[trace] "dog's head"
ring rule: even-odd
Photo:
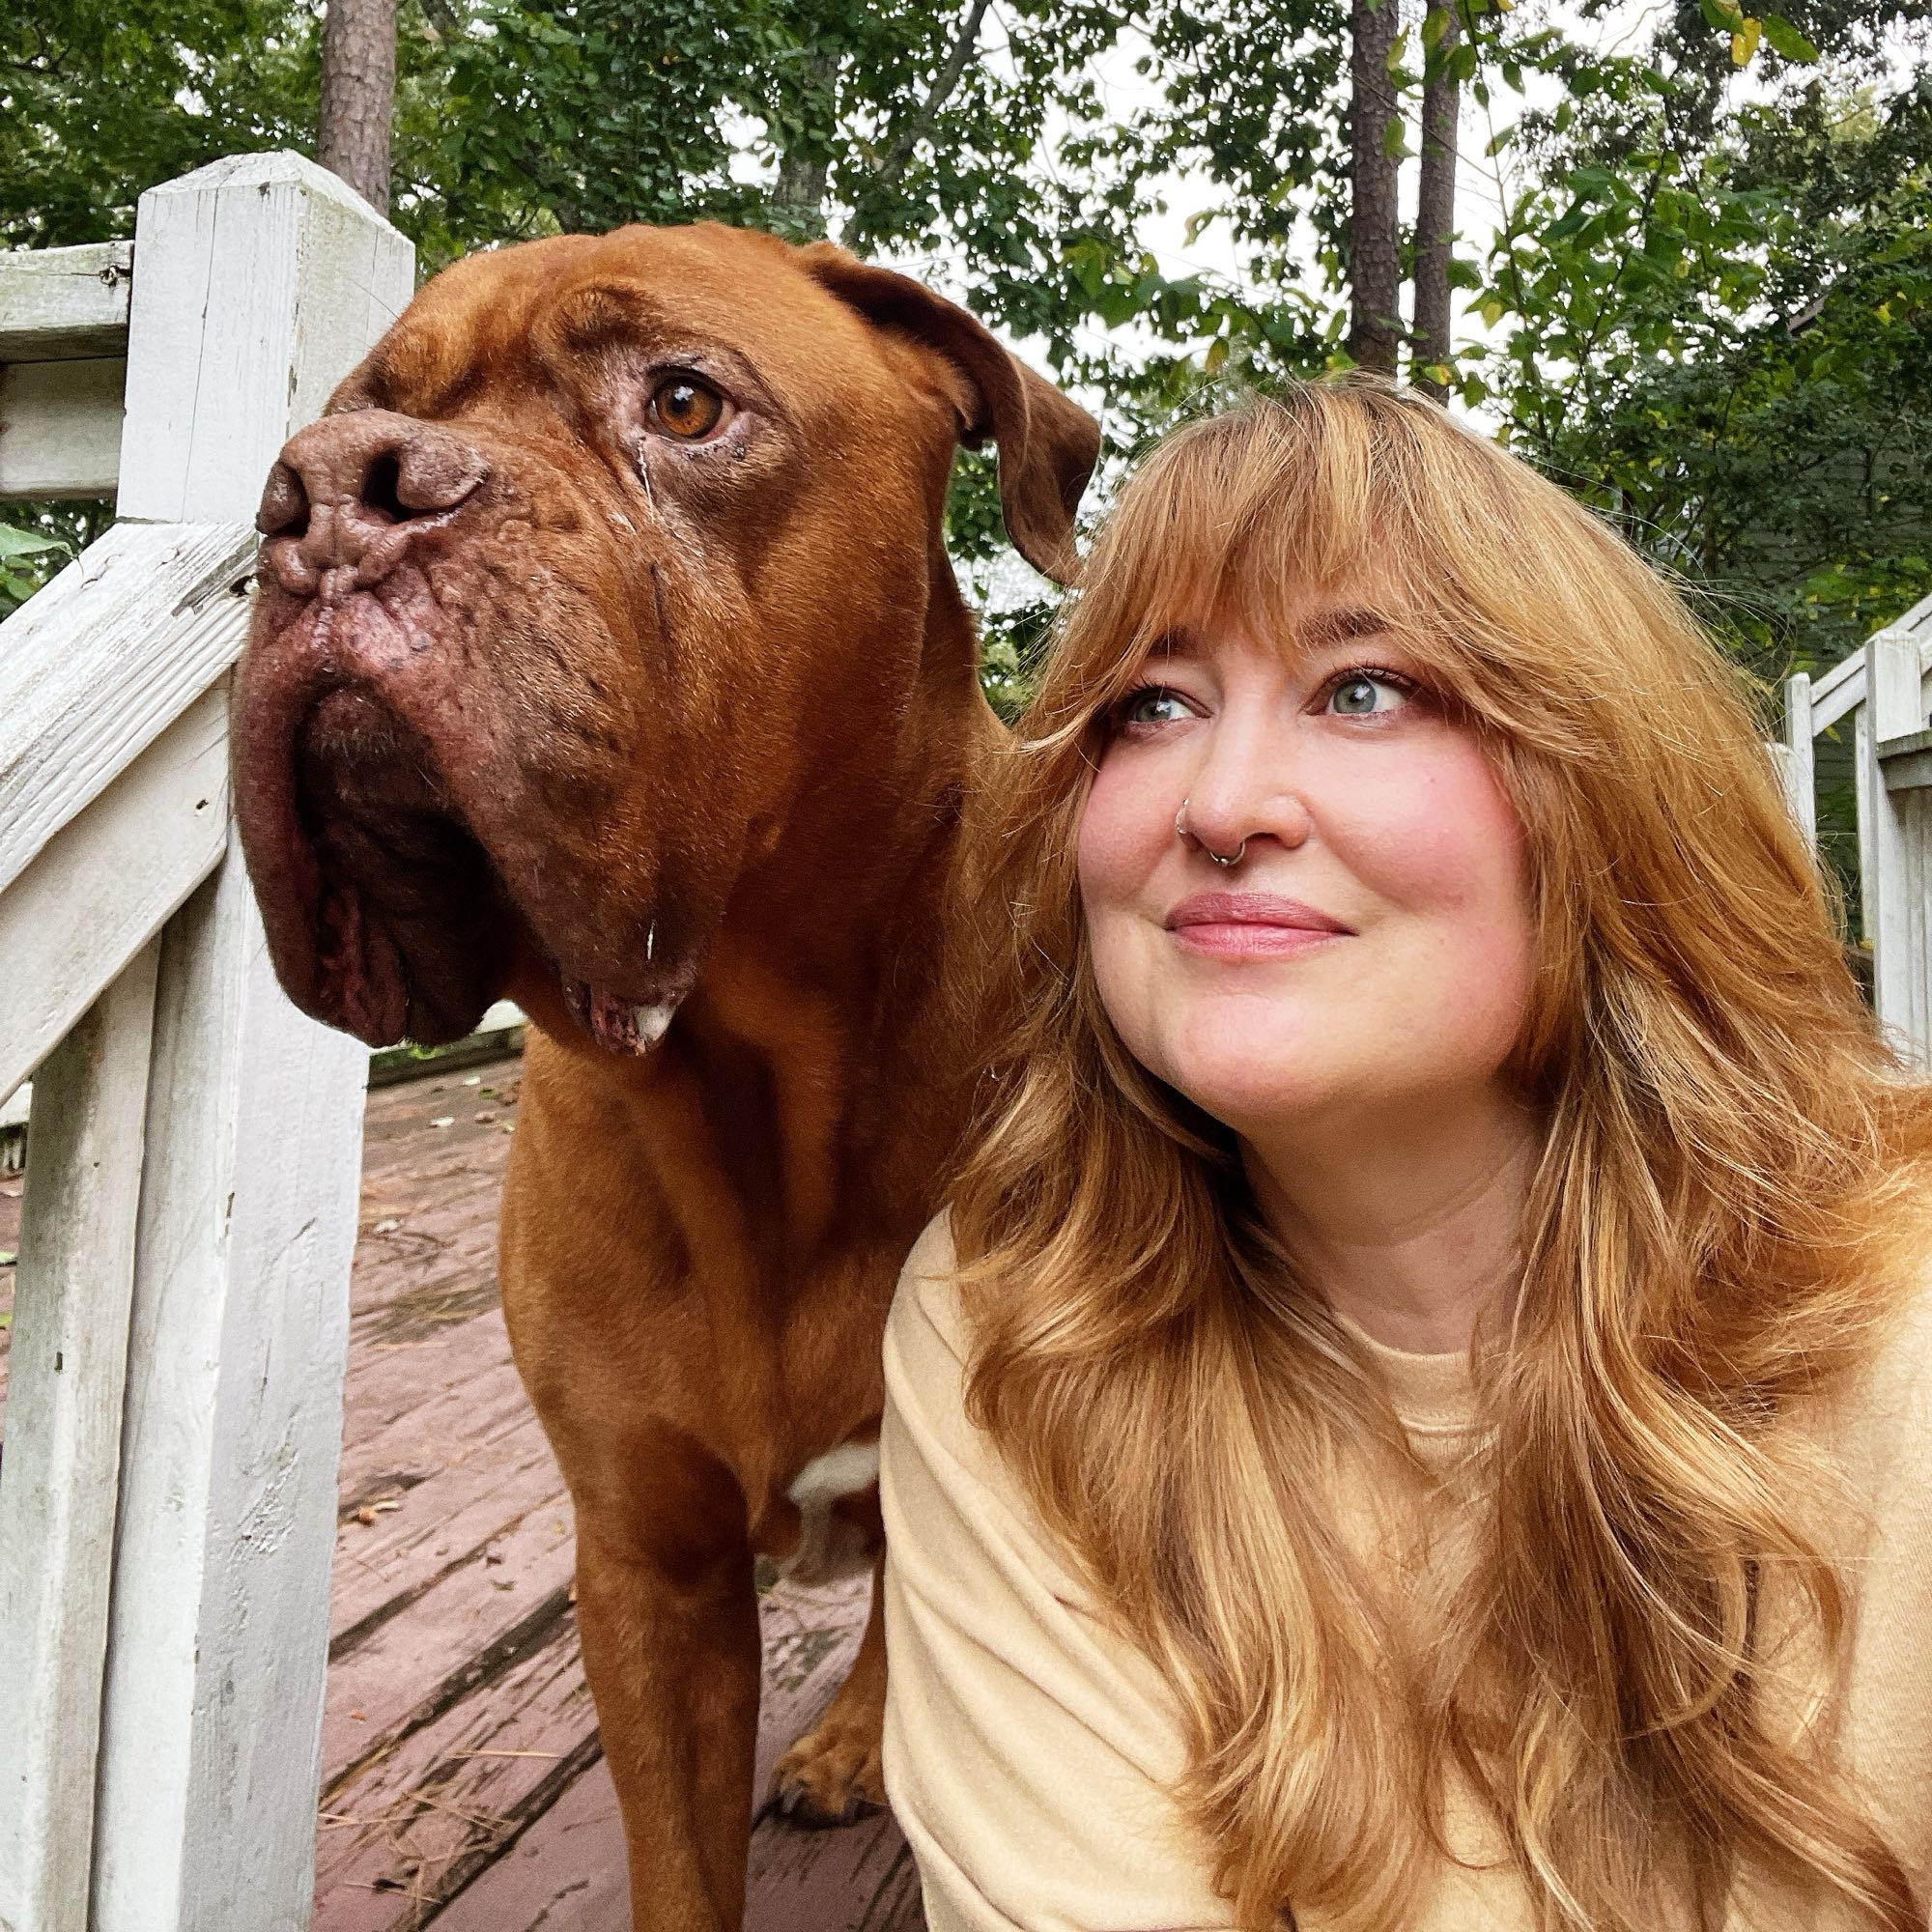
[[[1094,423],[954,305],[833,247],[705,225],[542,241],[466,259],[433,280],[275,466],[263,499],[261,594],[238,689],[235,727],[238,819],[279,977],[303,1009],[374,1044],[458,1038],[533,958],[603,1046],[641,1053],[660,1036],[749,878],[785,875],[785,856],[810,831],[849,839],[855,865],[906,802],[939,717],[977,701],[941,535],[954,444],[995,442],[1005,518],[1017,548],[1041,570],[1064,579],[1071,559],[1072,512],[1098,450]]]

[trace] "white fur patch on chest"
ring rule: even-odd
[[[826,1583],[868,1566],[873,1552],[864,1528],[834,1514],[833,1505],[840,1497],[862,1492],[878,1481],[879,1450],[877,1440],[866,1443],[846,1442],[810,1461],[791,1482],[786,1494],[801,1512],[800,1539],[793,1552],[777,1566],[780,1576],[809,1586]]]

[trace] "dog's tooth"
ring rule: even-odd
[[[632,1021],[640,1043],[647,1047],[656,1044],[668,1030],[676,1009],[674,1001],[666,1003],[639,1004],[633,1008]]]

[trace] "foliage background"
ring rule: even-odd
[[[1338,0],[402,0],[392,216],[415,241],[425,273],[470,247],[547,232],[710,215],[839,240],[934,279],[1105,410],[1110,474],[1155,432],[1240,382],[1261,386],[1346,362],[1348,17]],[[1391,70],[1412,117],[1426,67],[1449,59],[1463,82],[1465,329],[1453,371],[1456,399],[1695,588],[1724,640],[1761,676],[1829,665],[1932,587],[1932,310],[1930,0],[1790,0],[1791,15],[1746,16],[1737,1],[1462,0],[1460,43],[1446,52],[1406,16]],[[15,0],[0,20],[0,245],[44,246],[129,234],[140,188],[239,149],[313,146],[320,8],[298,0]],[[992,597],[987,629],[988,687],[1010,702],[1051,602],[1003,547],[987,461],[964,457],[952,496],[954,552]],[[0,609],[93,533],[71,507],[36,506],[0,563]],[[1151,248],[1182,203],[1190,214],[1177,246]]]

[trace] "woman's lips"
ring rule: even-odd
[[[1284,956],[1307,952],[1342,936],[1351,936],[1354,929],[1317,909],[1292,899],[1267,894],[1224,892],[1194,895],[1176,905],[1167,916],[1166,927],[1187,951],[1224,957]]]

